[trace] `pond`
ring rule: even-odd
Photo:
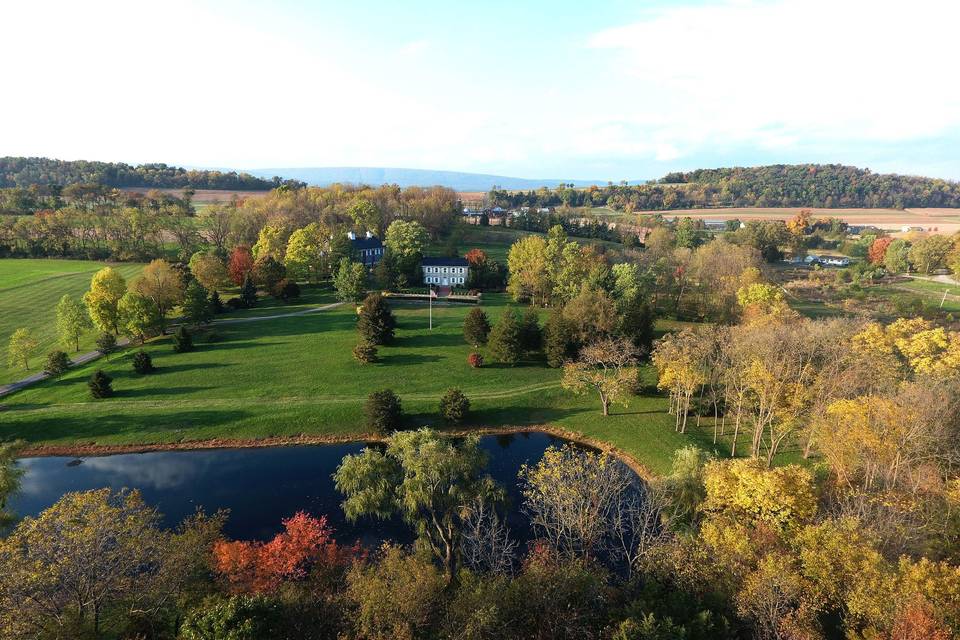
[[[412,532],[401,522],[364,519],[352,524],[345,520],[340,506],[343,496],[336,491],[332,477],[343,456],[360,452],[364,443],[327,445],[156,452],[79,458],[59,457],[21,458],[20,463],[25,470],[21,490],[10,506],[19,516],[39,514],[66,493],[106,487],[139,489],[146,502],[163,513],[163,525],[173,527],[200,508],[210,513],[222,508],[230,511],[224,534],[235,539],[268,539],[281,530],[281,521],[302,509],[315,516],[326,515],[339,542],[348,544],[357,540],[370,547],[388,539],[404,543],[412,541]],[[509,497],[508,523],[514,537],[523,542],[531,537],[527,522],[519,511],[518,471],[524,463],[535,464],[549,445],[561,445],[566,441],[544,434],[524,432],[513,434],[481,437],[480,445],[488,454],[487,472],[507,490]]]

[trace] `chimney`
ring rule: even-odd
[[[353,231],[349,231],[347,234],[348,238],[351,240],[355,240],[356,238],[356,236],[354,232]]]
[[[367,229],[365,236],[368,240],[369,239],[373,237],[372,233],[368,230]]]

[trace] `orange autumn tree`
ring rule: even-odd
[[[479,269],[485,266],[487,262],[487,255],[483,250],[476,248],[469,250],[465,255],[465,258],[468,262],[469,266],[475,269]]]
[[[231,280],[239,286],[243,283],[244,277],[253,269],[253,257],[251,249],[245,245],[238,245],[233,250],[229,259],[228,269]]]
[[[346,548],[339,546],[333,538],[333,529],[329,526],[326,516],[316,518],[304,512],[299,512],[292,517],[283,521],[285,530],[266,543],[251,541],[218,541],[213,548],[213,567],[229,584],[234,591],[241,593],[266,593],[276,591],[284,582],[301,580],[307,577],[313,568],[338,568],[346,566],[360,551],[357,547]]]
[[[889,236],[883,236],[875,239],[871,244],[868,250],[868,258],[870,263],[874,265],[880,265],[884,264],[885,259],[888,248],[894,239]]]

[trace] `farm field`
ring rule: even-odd
[[[167,443],[204,439],[310,435],[360,436],[364,429],[363,405],[369,392],[390,387],[401,396],[408,426],[441,425],[437,413],[438,399],[447,387],[460,386],[472,401],[472,416],[467,426],[492,427],[551,425],[604,441],[625,450],[654,472],[667,471],[673,450],[692,441],[712,451],[712,428],[708,419],[685,435],[675,433],[664,396],[634,397],[628,407],[618,406],[604,419],[594,396],[574,396],[560,388],[560,372],[538,361],[507,368],[493,364],[472,370],[466,361],[471,349],[462,339],[462,322],[468,307],[434,306],[434,331],[427,330],[427,309],[421,305],[394,305],[399,324],[395,345],[381,348],[379,364],[359,365],[350,354],[356,342],[355,311],[348,305],[308,315],[216,327],[217,341],[199,342],[196,351],[175,355],[166,337],[145,345],[159,371],[140,377],[132,372],[130,349],[68,372],[60,381],[46,381],[5,398],[0,423],[0,439],[22,438],[33,444],[122,444]],[[114,378],[115,398],[92,402],[85,383],[95,368],[102,368]],[[487,296],[484,306],[494,321],[507,305],[504,296]]]
[[[636,214],[659,214],[669,218],[680,216],[714,220],[739,219],[744,221],[749,220],[773,219],[786,220],[794,216],[801,209],[809,209],[814,217],[836,217],[851,224],[862,225],[870,225],[885,229],[898,230],[905,225],[922,227],[927,230],[945,234],[951,234],[960,231],[960,209],[938,208],[891,209],[875,208],[861,208],[839,209],[801,207],[779,208],[747,207],[743,208],[685,209],[662,211],[635,211]]]
[[[55,348],[63,348],[58,343],[55,325],[55,306],[64,294],[69,294],[78,298],[88,290],[93,273],[108,265],[102,262],[52,259],[1,259],[0,264],[0,341],[4,350],[0,359],[0,385],[26,376],[27,372],[9,367],[6,356],[6,345],[10,335],[18,328],[25,327],[31,331],[40,344],[31,363],[31,372],[39,371],[42,367],[44,354]],[[142,264],[124,263],[112,265],[129,281],[142,270]],[[91,330],[81,342],[81,351],[89,350],[94,343],[96,332]]]

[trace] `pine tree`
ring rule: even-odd
[[[134,354],[132,363],[134,371],[139,374],[148,374],[154,372],[154,367],[152,363],[152,359],[150,355],[144,351],[141,350]]]
[[[476,348],[486,344],[487,342],[491,327],[486,313],[480,307],[475,307],[468,312],[464,322],[463,332],[466,342]]]
[[[515,313],[511,307],[507,307],[500,319],[492,328],[489,338],[489,349],[494,360],[499,363],[513,365],[520,359],[521,352],[520,333],[520,326]]]
[[[378,293],[373,293],[366,297],[360,309],[357,328],[362,340],[374,345],[384,345],[389,343],[393,340],[396,321],[385,299]]]
[[[44,371],[50,378],[58,378],[64,374],[72,362],[64,351],[56,350],[49,353],[44,367]]]
[[[539,324],[539,315],[536,309],[532,307],[528,307],[524,314],[520,323],[520,347],[522,352],[529,353],[539,352],[542,348],[543,338],[541,328]]]
[[[447,422],[456,423],[462,422],[467,416],[470,408],[470,402],[467,396],[458,388],[448,388],[440,400],[440,414]]]
[[[183,311],[186,318],[195,325],[207,324],[212,320],[213,312],[211,306],[208,292],[198,281],[194,280],[187,286],[182,304]]]
[[[548,366],[555,368],[561,367],[567,361],[576,357],[576,347],[574,337],[574,330],[570,322],[563,316],[561,311],[557,308],[550,316],[544,326],[544,348]]]
[[[392,390],[386,389],[369,394],[365,407],[365,412],[367,420],[367,426],[371,431],[381,434],[396,430],[400,425],[400,421],[402,417],[402,408],[400,399]]]
[[[88,385],[91,395],[95,399],[100,399],[107,398],[113,395],[112,382],[112,378],[99,368],[94,373],[88,381]]]
[[[209,304],[211,311],[215,314],[220,314],[224,312],[225,308],[221,298],[217,290],[211,292],[209,299]]]
[[[180,353],[191,351],[193,348],[192,336],[184,324],[180,326],[173,336],[173,347],[175,352]]]
[[[244,278],[240,293],[240,299],[241,303],[244,308],[252,308],[256,306],[257,298],[257,289],[251,276],[248,272]]]

